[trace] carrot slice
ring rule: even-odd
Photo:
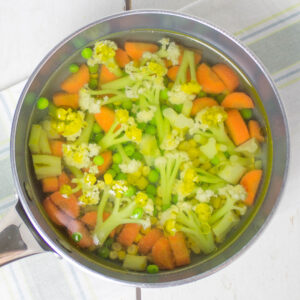
[[[171,249],[170,243],[168,239],[169,238],[162,237],[161,238],[157,240],[152,249],[152,256],[155,263],[159,268],[163,270],[164,269],[170,270],[175,268],[175,259]]]
[[[95,119],[101,128],[107,133],[114,122],[115,118],[115,114],[114,111],[105,106],[102,106],[100,112],[94,115],[95,117]]]
[[[225,123],[228,129],[230,135],[236,145],[240,145],[246,141],[250,138],[249,132],[247,126],[238,110],[234,109],[227,111],[227,119]]]
[[[60,226],[66,226],[69,222],[71,218],[60,210],[51,200],[50,197],[47,197],[43,202],[44,209],[51,220],[51,221]]]
[[[48,178],[43,178],[41,181],[42,185],[42,189],[44,193],[55,192],[59,190],[59,182],[57,177],[46,177]]]
[[[116,51],[115,59],[117,63],[121,68],[126,67],[124,66],[130,62],[130,59],[127,53],[122,49],[118,48]]]
[[[179,66],[173,66],[169,68],[167,74],[168,78],[172,80],[173,81],[177,80],[176,79],[179,68]],[[190,71],[188,69],[187,72],[187,81],[190,81],[191,77],[190,75]]]
[[[193,105],[191,111],[191,116],[195,116],[199,111],[207,107],[217,106],[219,105],[217,101],[212,98],[208,97],[201,97],[203,98],[198,98],[193,101]]]
[[[223,82],[228,90],[230,92],[234,91],[239,85],[239,79],[237,75],[233,69],[227,65],[222,63],[220,63],[213,66],[212,69]]]
[[[264,171],[256,169],[248,172],[243,176],[240,182],[240,183],[245,189],[247,193],[247,197],[244,202],[245,202],[245,204],[249,206],[253,204],[262,176],[263,172]]]
[[[79,95],[77,94],[71,94],[62,92],[58,92],[53,95],[53,102],[56,106],[60,107],[60,106],[73,108],[76,109],[79,107],[78,100],[79,102]]]
[[[99,174],[102,175],[108,170],[112,163],[112,151],[108,151],[110,150],[103,152],[99,155],[101,155],[103,157],[104,161],[102,165],[98,166]]]
[[[145,236],[144,235],[141,239],[138,244],[140,254],[145,255],[149,253],[152,249],[153,246],[159,238],[161,238],[163,235],[162,231],[156,228],[152,228]]]
[[[93,241],[93,240],[89,232],[85,226],[84,223],[79,220],[74,220],[71,220],[67,225],[68,232],[71,238],[74,232],[75,233],[79,233],[81,234],[81,238],[79,242],[76,242],[76,246],[77,245],[82,248],[86,248],[90,247],[94,244]]]
[[[230,108],[243,109],[254,108],[254,104],[251,98],[246,94],[242,92],[234,92],[227,95],[222,102],[221,105],[226,108]]]
[[[64,185],[69,185],[71,182],[70,178],[68,176],[65,172],[62,172],[60,176],[59,174],[58,180],[59,188],[60,188]]]
[[[159,47],[155,44],[150,43],[132,42],[125,42],[124,46],[125,50],[129,56],[130,57],[134,60],[138,60],[142,57],[143,53],[148,52],[154,53],[154,52],[158,51]]]
[[[248,123],[249,133],[250,131],[250,136],[255,138],[260,142],[264,142],[264,136],[262,135],[262,131],[259,123],[255,120],[250,120]]]
[[[62,157],[63,155],[63,142],[59,140],[50,140],[50,147],[52,155]]]
[[[132,223],[127,223],[122,229],[120,233],[117,238],[117,241],[123,245],[128,247],[128,246],[132,245],[138,234],[141,227],[141,225],[140,224]]]
[[[78,72],[75,73],[66,78],[61,84],[61,89],[66,92],[71,94],[76,93],[86,84],[89,82],[89,72],[88,67],[84,64],[82,64],[79,69]]]
[[[77,218],[79,215],[79,206],[77,200],[77,198],[73,195],[71,195],[67,198],[65,198],[60,192],[56,192],[50,195],[51,202],[52,200],[54,204],[65,213],[70,216],[74,218]]]
[[[116,75],[109,71],[109,69],[104,65],[102,65],[101,68],[99,79],[99,85],[110,82],[111,81],[116,80],[118,77]]]
[[[177,266],[181,266],[185,265],[190,264],[190,254],[188,249],[186,245],[184,234],[181,232],[176,232],[175,236],[170,236],[168,237],[172,251],[174,255],[175,259],[175,265]]]
[[[199,83],[202,87],[204,92],[209,93],[211,93],[215,94],[222,93],[226,88],[224,84],[214,72],[207,64],[203,63],[197,68],[197,79]]]
[[[83,217],[82,216],[81,220],[84,224],[88,226],[88,228],[92,230],[93,229],[95,228],[97,221],[97,211],[91,211],[86,213],[85,213]]]

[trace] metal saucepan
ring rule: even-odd
[[[13,174],[19,198],[16,209],[2,221],[0,231],[0,265],[15,259],[47,250],[53,251],[75,265],[100,276],[124,283],[142,287],[154,287],[180,284],[207,276],[228,264],[258,236],[274,211],[285,182],[289,156],[289,140],[286,120],[282,105],[275,87],[266,71],[254,55],[233,37],[203,20],[172,12],[147,10],[126,12],[102,19],[72,34],[51,51],[38,66],[29,79],[18,102],[13,122],[11,138],[11,159]],[[237,70],[243,84],[242,88],[248,92],[256,102],[256,116],[263,123],[266,130],[267,142],[263,150],[264,160],[264,177],[255,206],[249,210],[238,226],[216,252],[208,256],[196,256],[192,258],[192,263],[186,267],[153,275],[127,271],[109,261],[97,259],[72,245],[64,235],[50,222],[41,205],[42,194],[39,184],[35,178],[28,149],[28,133],[32,123],[42,118],[41,113],[35,109],[36,99],[41,95],[51,95],[65,75],[66,66],[75,58],[78,62],[80,50],[100,38],[116,38],[120,44],[125,40],[157,41],[161,37],[169,37],[188,47],[203,49],[204,61],[213,62],[225,61]]]

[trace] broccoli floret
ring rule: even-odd
[[[154,163],[156,168],[158,168],[160,172],[160,182],[162,194],[162,206],[163,210],[167,209],[171,204],[171,196],[174,183],[178,173],[179,168],[181,163],[188,160],[188,155],[184,152],[173,151],[175,152],[166,152],[164,156],[159,156],[161,157],[156,158]]]
[[[240,214],[244,214],[246,210],[246,206],[244,205],[238,205],[238,202],[241,201],[245,200],[247,194],[244,188],[240,185],[236,185],[234,186],[230,185],[226,185],[225,187],[219,189],[218,193],[221,197],[225,198],[225,202],[223,206],[215,211],[210,218],[209,221],[210,224],[213,224],[219,220],[230,211],[235,210],[239,211]]]
[[[206,254],[213,252],[216,248],[213,235],[211,228],[209,224],[205,222],[201,222],[195,213],[192,209],[186,209],[181,210],[178,214],[176,220],[176,229],[183,232],[197,247]]]

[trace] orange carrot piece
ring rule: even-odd
[[[116,51],[115,59],[118,65],[122,68],[124,68],[126,64],[128,64],[130,61],[130,59],[127,53],[123,49],[119,48]]]
[[[120,233],[117,238],[117,241],[122,244],[122,245],[127,247],[131,245],[132,245],[138,234],[141,227],[141,225],[140,224],[132,223],[127,223],[122,229]]]
[[[163,235],[162,231],[156,228],[152,228],[145,236],[144,235],[141,239],[138,244],[140,254],[145,255],[149,253],[152,249],[153,246],[159,238],[161,238]]]
[[[190,264],[190,254],[188,249],[186,245],[184,234],[181,232],[176,232],[175,236],[170,236],[168,237],[172,251],[174,255],[175,261],[175,265],[177,266],[181,266],[185,265]]]
[[[44,209],[51,220],[53,222],[57,225],[62,226],[66,226],[70,220],[71,218],[60,210],[51,200],[50,197],[47,197],[43,202]]]
[[[77,73],[72,74],[63,81],[60,86],[62,90],[66,92],[71,94],[78,93],[78,92],[83,86],[89,82],[89,72],[88,67],[84,64],[82,64],[79,69]]]
[[[76,246],[77,245],[82,248],[87,248],[92,246],[93,244],[94,246],[93,240],[89,232],[85,226],[84,223],[79,220],[73,219],[67,225],[68,232],[71,238],[73,233],[79,233],[81,234],[81,238],[79,242],[76,242]]]
[[[150,43],[134,42],[125,42],[124,46],[125,50],[129,56],[130,57],[134,60],[138,60],[142,57],[143,53],[148,52],[154,53],[154,52],[158,51],[159,47],[155,44]]]
[[[154,262],[160,269],[165,270],[170,270],[175,268],[175,259],[173,254],[171,248],[169,240],[165,237],[161,237],[161,238],[157,240],[152,249],[152,255]]]
[[[58,106],[58,107],[62,106],[64,107],[68,107],[76,109],[79,107],[78,101],[79,103],[79,95],[75,93],[76,94],[71,94],[63,92],[58,92],[53,95],[53,101],[54,105]]]
[[[70,217],[77,218],[79,215],[79,206],[77,200],[77,198],[73,195],[72,194],[67,198],[65,198],[60,192],[56,192],[50,195],[50,197],[51,201],[60,209],[66,214],[70,216]]]
[[[65,172],[62,172],[60,176],[59,174],[58,180],[59,188],[60,188],[64,185],[69,185],[71,182],[70,178],[68,176]]]
[[[212,98],[208,97],[201,97],[203,98],[198,98],[193,101],[193,105],[191,111],[191,116],[195,116],[199,111],[207,107],[217,106],[219,105],[217,101]]]
[[[42,185],[42,189],[44,193],[55,192],[59,190],[59,182],[57,177],[46,177],[48,178],[43,178],[41,181]]]
[[[255,138],[260,142],[264,142],[264,136],[262,135],[262,131],[259,123],[255,120],[251,120],[248,122],[248,126],[251,138]]]
[[[233,69],[227,65],[222,63],[220,63],[213,66],[212,69],[223,82],[226,87],[230,93],[231,92],[234,91],[239,85],[239,79],[237,75]]]
[[[239,145],[243,143],[249,139],[250,137],[248,129],[239,111],[235,109],[234,109],[227,111],[227,118],[225,122],[226,125],[230,135],[236,145]]]
[[[114,111],[105,106],[102,106],[99,113],[95,114],[95,119],[101,128],[107,133],[114,122],[115,118],[115,114]]]
[[[109,69],[104,65],[102,65],[101,68],[99,79],[99,85],[107,83],[114,80],[118,79],[118,77],[116,75],[109,71]]]
[[[108,170],[112,163],[112,152],[108,150],[109,151],[102,152],[100,155],[103,157],[104,161],[102,165],[98,166],[99,174],[102,175]]]
[[[254,108],[254,104],[252,100],[246,93],[242,92],[234,92],[227,95],[222,102],[221,105],[226,108],[245,109]]]
[[[245,189],[247,193],[247,197],[244,201],[246,205],[251,206],[254,202],[255,197],[259,186],[260,181],[262,177],[263,171],[258,169],[256,169],[248,172],[243,176],[240,182],[240,183]]]
[[[52,155],[62,157],[63,155],[63,142],[59,140],[50,140],[50,147]]]
[[[91,230],[95,228],[97,221],[97,211],[91,211],[86,213],[85,212],[84,216],[81,217],[81,221],[86,225],[87,225],[90,230],[91,228]]]
[[[203,91],[207,93],[211,93],[215,94],[222,93],[226,88],[224,84],[214,72],[207,64],[203,63],[197,68],[197,74],[196,72],[197,79],[199,83],[202,87]]]
[[[173,81],[177,80],[176,79],[179,68],[179,66],[173,66],[169,68],[167,74],[168,78],[172,80]],[[190,81],[191,77],[190,76],[190,72],[191,71],[187,70],[187,81]]]

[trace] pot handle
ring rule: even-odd
[[[40,253],[51,250],[48,246],[37,234],[35,230],[30,222],[27,217],[19,201],[18,202],[15,207],[10,210],[1,220],[0,225],[0,266],[4,265],[12,261],[31,255]]]

